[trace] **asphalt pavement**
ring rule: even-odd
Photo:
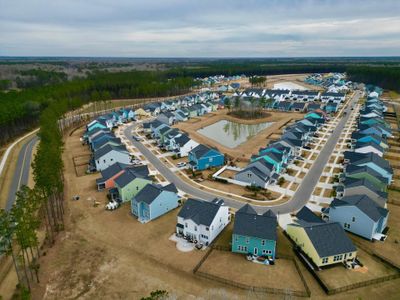
[[[283,204],[271,206],[264,206],[251,204],[258,213],[262,213],[270,209],[277,214],[291,213],[300,209],[308,202],[315,187],[337,143],[344,128],[352,113],[350,109],[358,100],[361,94],[357,92],[347,105],[346,114],[339,122],[307,174],[303,179],[297,190],[291,200]],[[192,197],[210,201],[217,197],[223,199],[228,206],[235,208],[239,208],[243,206],[244,202],[230,198],[217,195],[200,189],[184,181],[180,178],[159,160],[159,158],[155,155],[145,146],[141,142],[135,141],[132,137],[132,129],[138,125],[134,124],[124,129],[124,135],[146,158],[168,181],[175,184],[177,188],[187,194],[191,195]]]
[[[27,185],[29,177],[29,173],[31,166],[32,154],[33,148],[38,141],[38,137],[35,135],[27,140],[21,149],[19,153],[16,167],[11,184],[5,210],[10,210],[15,201],[15,197],[17,192],[22,185]]]

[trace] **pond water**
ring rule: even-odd
[[[264,129],[269,127],[275,122],[268,122],[260,123],[252,125],[243,124],[226,120],[222,120],[203,128],[197,130],[197,132],[225,146],[230,148],[234,148],[248,140]]]

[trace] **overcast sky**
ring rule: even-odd
[[[108,56],[141,57],[280,57],[307,56],[400,56],[400,0],[244,0],[240,1],[232,0],[87,0],[0,0],[0,56]]]

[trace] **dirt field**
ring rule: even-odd
[[[40,259],[40,271],[41,283],[33,289],[33,299],[139,299],[157,289],[166,289],[174,299],[282,299],[282,296],[259,294],[237,289],[199,278],[192,274],[191,269],[205,253],[202,251],[183,253],[177,251],[174,243],[168,240],[169,235],[173,232],[176,220],[176,210],[148,224],[140,224],[129,214],[129,204],[114,212],[107,212],[101,207],[94,208],[87,198],[93,197],[102,202],[106,201],[105,193],[96,192],[94,182],[98,175],[88,175],[77,178],[73,167],[72,158],[83,146],[79,143],[79,134],[75,134],[66,141],[64,157],[65,166],[66,212],[66,230],[60,234],[57,243]],[[387,300],[398,298],[400,283],[399,279],[329,297],[335,299],[370,299],[379,298]],[[300,264],[300,268],[312,293],[312,299],[326,299],[327,297],[310,273]],[[288,252],[292,253],[290,244],[278,232],[278,253]],[[79,194],[82,200],[74,202],[70,200],[73,194]],[[394,218],[391,226],[398,226],[399,219]],[[235,273],[242,274],[243,268]],[[247,262],[240,257],[241,261]]]
[[[348,270],[341,264],[317,272],[326,283],[327,283],[330,288],[337,288],[353,284],[359,282],[365,281],[382,277],[389,275],[393,275],[397,273],[395,269],[387,266],[362,250],[358,248],[357,255],[358,258],[364,266],[360,269]]]
[[[388,259],[400,267],[400,258],[399,254],[400,250],[400,230],[399,226],[400,222],[400,206],[396,205],[388,204],[389,215],[388,222],[389,231],[387,232],[388,236],[385,242],[371,242],[360,237],[353,235],[349,235],[356,244],[370,251],[372,251]]]
[[[199,270],[199,271],[225,279],[256,287],[265,287],[281,289],[286,289],[298,291],[306,291],[301,281],[298,273],[292,260],[280,258],[276,260],[276,264],[272,266],[265,266],[247,261],[244,255],[225,251],[218,251],[214,250],[202,265]]]
[[[303,118],[304,114],[298,113],[291,113],[271,112],[269,117],[255,120],[246,120],[240,119],[227,115],[228,110],[224,109],[212,113],[198,118],[200,121],[192,122],[185,122],[179,123],[173,126],[187,133],[195,140],[200,143],[204,143],[217,148],[223,153],[225,153],[235,158],[241,158],[242,160],[246,160],[250,159],[251,155],[257,152],[259,148],[265,146],[267,143],[267,139],[273,134],[280,133],[283,127],[287,125],[292,120],[297,120]],[[275,122],[273,125],[261,131],[255,136],[250,139],[246,142],[234,148],[230,148],[223,145],[202,135],[197,132],[199,129],[215,123],[221,120],[227,120],[245,124],[255,124],[263,122]]]

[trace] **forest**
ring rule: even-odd
[[[86,79],[75,79],[71,81],[34,88],[28,88],[21,91],[12,91],[5,93],[0,93],[0,145],[5,143],[12,138],[33,127],[38,125],[40,113],[53,102],[65,101],[66,110],[78,107],[90,101],[143,97],[147,97],[168,96],[187,92],[193,86],[194,82],[191,78],[178,76],[170,80],[163,72],[159,72],[133,71],[135,72],[113,73],[100,73],[88,76]]]

